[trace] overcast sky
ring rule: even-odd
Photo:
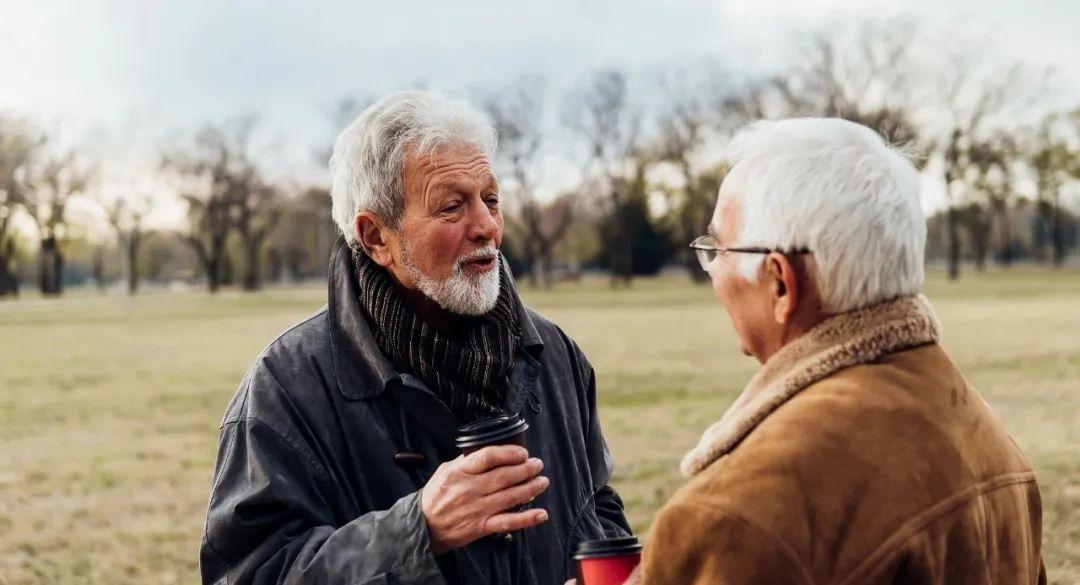
[[[423,82],[430,87],[467,93],[498,86],[521,75],[542,74],[556,86],[568,83],[596,65],[615,65],[634,70],[708,56],[720,59],[730,70],[752,73],[778,68],[792,58],[792,41],[800,32],[862,17],[911,16],[929,26],[987,37],[1001,54],[1036,64],[1057,65],[1061,103],[1080,103],[1080,2],[1072,1],[920,0],[869,2],[864,0],[592,1],[545,0],[525,3],[508,0],[457,2],[396,1],[376,2],[225,1],[191,0],[169,2],[89,0],[73,3],[44,0],[0,2],[0,109],[21,113],[99,141],[100,150],[134,159],[145,156],[162,138],[208,120],[220,120],[240,112],[258,112],[278,172],[318,177],[311,150],[335,136],[326,111],[344,95],[377,95]]]

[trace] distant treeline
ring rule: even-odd
[[[962,263],[1033,261],[1062,266],[1078,246],[1076,201],[1069,202],[1080,183],[1080,110],[1055,111],[1041,101],[1053,88],[1052,78],[1031,65],[1010,62],[985,43],[925,32],[911,20],[854,23],[805,36],[790,67],[758,76],[732,75],[715,59],[702,59],[643,73],[601,68],[588,74],[559,96],[543,78],[524,77],[470,98],[487,112],[500,135],[495,164],[502,186],[507,228],[504,250],[515,270],[542,287],[591,269],[605,270],[616,287],[669,266],[686,266],[692,279],[703,278],[685,244],[705,230],[725,170],[720,153],[735,130],[756,119],[801,116],[838,116],[867,125],[909,152],[922,172],[944,186],[944,210],[929,218],[928,258],[946,261],[951,277],[959,277]],[[145,219],[161,199],[112,193],[101,179],[102,162],[91,146],[60,148],[62,142],[16,112],[0,114],[0,296],[11,296],[32,282],[46,295],[60,295],[66,283],[117,283],[134,294],[142,283],[192,283],[215,291],[225,285],[253,291],[266,283],[322,278],[337,231],[329,219],[330,199],[325,186],[271,181],[251,141],[259,119],[248,115],[202,127],[183,142],[164,147],[150,174],[187,208],[185,228],[176,232],[147,231]],[[340,130],[373,98],[344,98],[330,117],[328,125]],[[574,175],[574,186],[554,195],[543,188],[553,179],[552,158],[562,158],[557,172]],[[101,223],[79,222],[71,204],[76,198],[100,209]],[[326,164],[328,148],[313,144],[314,160]]]

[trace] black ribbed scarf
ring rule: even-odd
[[[360,303],[366,314],[379,347],[396,367],[417,376],[426,383],[461,421],[472,421],[502,413],[516,349],[520,341],[518,317],[518,298],[510,279],[501,274],[499,295],[495,307],[486,314],[475,317],[461,317],[459,329],[452,333],[435,328],[422,319],[407,303],[386,270],[374,262],[361,250],[354,254],[359,289]]]

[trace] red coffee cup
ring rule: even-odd
[[[573,558],[577,561],[578,585],[623,585],[640,561],[642,546],[634,536],[588,541],[580,543],[577,547]]]

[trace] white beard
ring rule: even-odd
[[[407,245],[403,245],[402,254],[405,271],[423,294],[444,309],[453,313],[470,316],[481,316],[493,309],[497,301],[500,289],[501,258],[494,246],[464,255],[456,259],[451,275],[443,279],[436,279],[425,274],[412,262],[411,251]],[[466,273],[462,267],[465,262],[485,257],[495,253],[496,263],[492,270],[476,275]]]

